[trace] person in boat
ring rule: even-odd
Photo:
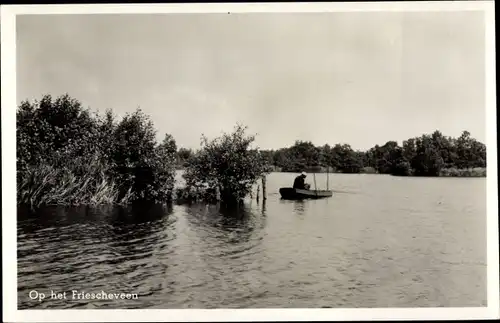
[[[305,183],[305,179],[307,176],[308,175],[304,172],[303,171],[300,175],[295,178],[293,186],[294,189],[301,189],[308,190],[310,187],[310,185]]]

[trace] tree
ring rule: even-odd
[[[469,166],[469,154],[472,147],[472,142],[470,137],[470,133],[468,131],[464,131],[461,135],[457,140],[456,145],[457,143],[457,164],[458,168],[468,168]]]
[[[114,115],[109,108],[105,113],[104,118],[98,120],[98,134],[97,132],[98,140],[98,146],[101,152],[102,152],[102,156],[108,163],[112,163],[113,152],[115,149],[115,142],[113,139],[117,124]]]
[[[414,138],[412,138],[407,140],[403,141],[402,153],[405,160],[411,163],[412,159],[413,160],[417,154],[416,146],[416,142]]]
[[[156,141],[156,132],[150,119],[138,108],[134,113],[126,115],[118,124],[114,132],[114,137],[115,145],[112,158],[114,174],[120,184],[121,191],[121,195],[127,194],[129,188],[132,188],[133,200],[157,202],[170,200],[174,182],[176,154],[177,149],[175,142],[171,136],[167,134],[161,144],[157,146]]]
[[[316,170],[323,166],[329,166],[342,173],[356,173],[361,172],[363,168],[372,167],[379,173],[406,176],[410,175],[433,176],[438,176],[443,169],[456,168],[461,169],[475,167],[486,168],[486,146],[471,137],[469,133],[465,130],[459,138],[447,137],[437,130],[429,134],[425,134],[421,136],[405,140],[400,147],[396,141],[388,141],[383,146],[376,145],[364,152],[360,151],[354,151],[349,145],[343,144],[315,146],[310,142],[297,140],[293,146],[269,152],[263,152],[267,155],[272,154],[271,160],[274,165],[281,167],[283,171],[298,172],[308,168]]]
[[[405,160],[401,160],[394,165],[391,172],[392,175],[401,176],[409,176],[412,174],[412,170],[409,162]]]
[[[112,203],[126,203],[136,200],[155,202],[164,202],[170,200],[174,182],[174,170],[176,151],[175,140],[168,134],[162,144],[157,144],[152,122],[139,110],[126,116],[117,123],[111,110],[107,110],[103,116],[84,108],[79,101],[66,94],[54,99],[49,94],[34,103],[23,101],[17,111],[17,160],[18,200],[30,204],[62,204],[66,205]]]
[[[30,165],[36,165],[43,162],[54,164],[59,162],[63,162],[76,157],[93,155],[100,150],[98,139],[98,117],[93,117],[88,109],[84,109],[79,101],[66,94],[54,99],[49,95],[45,95],[40,102],[31,103],[27,101],[22,102],[17,111],[17,152],[18,170],[23,171]]]
[[[331,151],[332,157],[332,162],[331,166],[343,172],[348,173],[359,173],[363,165],[362,157],[360,153],[353,150],[350,145],[346,144],[338,144],[333,147]]]
[[[397,146],[390,152],[391,168],[390,174],[400,176],[408,176],[412,174],[412,169],[410,163],[406,157],[405,159],[403,148]]]
[[[283,148],[276,150],[273,156],[273,161],[274,165],[280,167],[284,171],[294,171],[294,168],[292,164],[292,158],[290,157],[290,153],[288,148]]]
[[[213,198],[216,190],[219,190],[221,201],[228,205],[234,205],[239,203],[251,191],[252,185],[269,171],[269,165],[256,148],[250,147],[255,140],[255,136],[245,134],[247,128],[237,124],[232,134],[225,133],[220,137],[210,140],[203,136],[202,139],[202,147],[191,159],[188,163],[184,177],[186,181],[186,190],[191,191],[209,193],[208,198]]]
[[[180,148],[177,153],[177,161],[178,165],[185,167],[187,166],[187,163],[194,153],[191,149],[181,148]]]
[[[471,147],[471,152],[469,158],[469,165],[472,167],[478,167],[485,168],[486,166],[486,145],[476,140],[473,140]]]
[[[301,141],[297,140],[293,146],[288,149],[288,155],[292,160],[289,171],[298,172],[302,171],[311,167],[319,166],[319,160],[320,154],[318,149],[309,141]]]
[[[274,164],[274,157],[273,159],[274,151],[272,150],[260,150],[260,153],[262,157],[266,164],[270,165],[270,166]]]
[[[439,151],[435,145],[434,145],[432,137],[428,135],[424,135],[420,138],[417,138],[416,143],[416,155],[413,160],[413,164],[415,175],[422,176],[438,176],[441,170],[444,166],[444,161]]]

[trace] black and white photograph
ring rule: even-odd
[[[498,214],[494,21],[494,1],[329,3],[51,5],[1,6],[3,265],[4,320],[14,322],[125,321],[391,320],[396,319],[482,319],[499,317]]]

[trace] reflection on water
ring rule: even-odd
[[[124,208],[113,207],[93,208],[47,208],[35,212],[25,209],[18,209],[18,303],[20,309],[38,308],[224,308],[305,307],[404,307],[427,306],[484,306],[486,297],[485,234],[485,182],[481,179],[397,179],[386,176],[333,175],[332,179],[337,191],[331,199],[304,201],[283,201],[275,194],[270,194],[265,202],[248,201],[238,208],[226,208],[219,205],[163,206],[140,205]],[[72,290],[99,293],[135,293],[138,299],[91,300],[70,298]],[[269,191],[273,193],[293,179],[293,174],[272,174],[268,181]],[[28,293],[33,290],[50,295],[50,291],[67,292],[67,299],[30,300]]]
[[[305,210],[305,201],[294,201],[294,210],[296,213],[301,215],[304,214]]]

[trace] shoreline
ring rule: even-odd
[[[334,170],[328,172],[324,169],[317,171],[313,171],[310,169],[305,169],[306,173],[311,174],[331,174],[366,175],[384,175],[400,177],[420,177],[437,178],[448,177],[471,178],[483,178],[487,177],[487,167],[477,167],[475,168],[466,168],[462,169],[452,168],[442,169],[439,175],[434,176],[430,175],[403,175],[389,174],[370,171],[350,172],[332,171]],[[289,173],[300,174],[301,171],[283,171],[278,167],[274,167],[269,173]],[[176,171],[185,171],[186,167],[176,167]]]
[[[353,173],[331,172],[328,174],[365,175],[380,175],[413,178],[486,178],[486,168],[475,168],[471,169],[461,169],[443,170],[439,176],[432,176],[410,175],[406,176],[402,175],[397,175],[378,173],[369,173],[365,172]],[[80,204],[56,204],[38,205],[38,206],[22,203],[17,203],[17,207],[39,209],[37,208],[56,207],[107,207],[111,206],[113,207],[118,206],[125,207],[143,203],[144,202],[134,201],[126,203],[114,203],[92,204],[88,204],[84,203]],[[172,200],[152,204],[173,205],[183,205],[197,203],[206,203],[202,201],[191,200],[184,198],[173,197]],[[277,170],[273,170],[268,174],[277,173],[283,173],[298,174],[298,172],[293,172]],[[315,172],[317,174],[327,174],[326,170]],[[176,168],[177,171],[186,169],[183,168]],[[183,189],[182,187],[178,187],[173,190]]]
[[[171,201],[176,184],[176,172],[188,170],[189,181],[195,190],[205,186],[213,190],[224,184],[224,196],[222,200],[235,202],[250,193],[248,184],[263,180],[262,190],[265,197],[265,176],[272,172],[291,173],[293,177],[304,171],[310,174],[379,174],[412,177],[486,177],[486,146],[470,136],[469,132],[465,130],[459,138],[444,136],[439,130],[403,141],[401,146],[395,141],[388,141],[383,146],[377,145],[365,151],[359,151],[346,144],[316,146],[312,142],[296,140],[292,146],[269,151],[254,147],[255,135],[246,133],[247,127],[238,123],[232,133],[224,133],[213,140],[202,136],[201,148],[195,151],[179,147],[171,134],[166,133],[162,141],[158,142],[152,118],[140,109],[119,118],[109,109],[103,114],[90,114],[89,109],[84,109],[79,101],[66,94],[54,99],[49,94],[32,103],[25,101],[17,108],[17,198],[20,203],[34,206],[49,205],[82,205],[129,204],[135,200],[165,203]],[[218,193],[201,191],[181,192],[181,197],[210,200]],[[72,118],[75,111],[81,114],[79,118]],[[29,120],[41,120],[35,125]]]

